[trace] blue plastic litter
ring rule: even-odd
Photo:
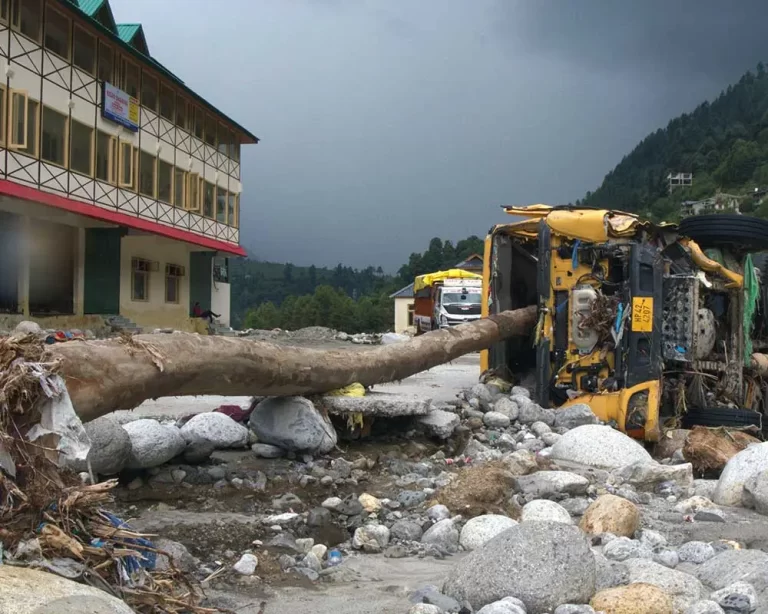
[[[578,267],[578,250],[581,242],[577,239],[574,243],[572,253],[572,270],[575,271]]]
[[[332,549],[328,554],[328,566],[334,566],[339,565],[342,561],[342,556],[341,552],[337,549]]]
[[[617,313],[615,322],[614,327],[616,334],[620,331],[623,318],[624,308],[623,303],[619,303],[617,310]]]
[[[151,570],[155,568],[157,556],[156,552],[145,550],[145,548],[150,548],[154,549],[154,544],[149,540],[142,538],[127,538],[123,540],[126,544],[138,546],[137,550],[142,552],[141,557],[130,556],[122,558],[126,571],[130,574],[142,568]],[[106,512],[102,512],[103,516],[109,520],[111,524],[117,528],[122,529],[131,530],[130,526],[122,520],[113,515]],[[104,545],[103,540],[93,540],[92,545],[99,547]]]

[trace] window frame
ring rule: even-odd
[[[69,116],[62,113],[56,109],[47,105],[41,104],[40,117],[40,135],[44,137],[45,131],[45,125],[43,121],[46,109],[64,118],[64,132],[62,145],[63,149],[63,164],[43,157],[43,151],[42,143],[40,144],[39,159],[45,163],[54,165],[63,168],[68,169],[69,165]]]
[[[150,298],[150,275],[153,267],[152,262],[144,258],[132,257],[131,260],[131,301],[138,302],[149,302]],[[136,298],[136,280],[137,276],[142,276],[144,288],[144,298]]]
[[[117,152],[118,146],[118,141],[116,137],[104,131],[96,129],[94,141],[94,178],[100,181],[103,181],[112,185],[117,185],[119,173],[119,167],[118,160],[119,156]],[[107,137],[107,178],[105,179],[98,176],[99,137],[100,134]]]
[[[170,263],[166,263],[165,270],[165,283],[164,302],[167,304],[181,304],[181,280],[185,275],[185,269],[182,265],[178,265]],[[177,300],[168,300],[169,281],[173,283],[176,299]]]
[[[95,137],[96,131],[95,127],[84,123],[70,117],[69,128],[69,162],[68,167],[72,172],[88,176],[92,178],[95,177]],[[73,160],[72,151],[74,140],[72,137],[73,133],[73,126],[76,124],[83,127],[90,131],[90,149],[88,159],[89,157],[89,172],[85,173],[81,170],[73,168],[72,163]]]
[[[39,18],[38,23],[38,31],[36,37],[32,37],[22,31],[21,26],[21,1],[12,2],[10,9],[10,18],[11,28],[23,36],[41,45],[43,42],[42,37],[44,18],[44,9],[43,0],[37,0],[39,9],[38,14]],[[34,0],[25,0],[29,3]]]
[[[204,217],[216,221],[216,184],[215,184],[203,179],[203,189],[201,213]],[[211,189],[211,213],[210,215],[206,213],[206,208],[207,206],[206,201],[209,185]]]
[[[203,140],[205,144],[217,150],[217,137],[218,123],[215,116],[209,113],[204,113],[204,136]],[[209,142],[208,139],[210,130],[208,129],[212,126],[213,128],[213,142]]]
[[[239,193],[228,191],[227,205],[228,211],[228,219],[227,223],[229,226],[237,228],[238,216],[238,209]]]
[[[42,43],[43,48],[69,63],[72,57],[72,21],[67,15],[55,8],[53,6],[50,2],[46,2],[45,7],[45,14],[43,23],[47,26],[49,23],[48,11],[52,11],[67,22],[67,38],[65,46],[67,55],[63,55],[57,51],[50,49],[47,45],[48,28],[46,27],[45,30]]]
[[[99,38],[98,41],[98,47],[96,67],[96,79],[113,85],[117,85],[115,77],[115,51],[112,45]],[[108,64],[109,79],[104,79],[101,74],[102,66]],[[107,50],[109,58],[107,63],[102,61],[102,52],[103,48]],[[108,55],[104,54],[104,59]]]
[[[223,155],[229,158],[230,142],[230,138],[231,132],[228,127],[224,124],[220,122],[218,125],[217,134],[217,151]],[[219,135],[223,134],[224,138],[223,140]],[[224,147],[224,151],[222,151],[222,144]]]
[[[15,148],[19,153],[36,159],[40,159],[40,138],[42,115],[42,105],[39,100],[32,99],[27,97],[26,111],[27,119],[25,126],[25,146]],[[34,126],[34,133],[31,145],[33,146],[32,151],[28,151],[30,146],[29,139],[30,138],[29,131],[30,130],[29,123],[32,119]],[[29,108],[32,103],[36,107],[34,113],[30,113]]]
[[[6,147],[8,128],[10,126],[8,105],[8,89],[4,83],[0,83],[0,147]],[[26,113],[28,113],[28,108],[26,104],[25,106],[27,109]]]
[[[135,159],[134,152],[136,148],[130,141],[118,141],[118,172],[117,185],[121,188],[134,190],[134,179],[137,174],[135,166]],[[125,152],[126,147],[128,151],[128,154],[131,160],[130,165],[130,179],[127,181],[123,181],[124,170]]]
[[[174,114],[174,123],[177,128],[187,131],[189,131],[189,106],[190,104],[185,97],[176,92],[176,96]],[[179,111],[183,108],[183,121],[179,124]]]
[[[137,193],[145,197],[157,200],[157,156],[152,154],[146,150],[140,149],[138,153],[138,184],[136,188]],[[152,194],[148,194],[142,190],[142,173],[144,169],[144,165],[142,163],[142,155],[147,156],[152,160]]]
[[[188,172],[174,165],[174,178],[173,201],[173,205],[178,208],[187,209],[187,196]],[[181,199],[178,198],[177,189],[181,189]]]
[[[97,76],[98,66],[98,59],[99,39],[84,28],[77,24],[73,24],[72,35],[72,66],[93,76]],[[76,34],[79,30],[80,34],[90,38],[93,44],[92,51],[93,51],[92,64],[90,69],[82,67],[76,63],[76,43],[77,39]]]
[[[162,159],[158,155],[156,163],[156,199],[161,202],[172,206],[175,194],[175,167],[172,163]],[[161,165],[167,165],[170,170],[170,181],[169,196],[167,200],[161,197],[161,177],[160,173]]]
[[[141,72],[141,79],[140,92],[141,96],[140,100],[140,104],[156,113],[158,112],[159,92],[159,79],[149,71],[142,69]],[[145,88],[145,82],[154,82],[154,105],[152,105],[145,103],[145,93],[147,89],[151,92],[153,88]]]
[[[29,112],[29,98],[28,91],[24,90],[11,88],[7,91],[8,96],[7,117],[7,127],[12,128],[9,132],[7,141],[9,149],[27,149]],[[16,134],[15,127],[15,120],[17,120],[14,110],[15,109],[14,100],[17,95],[23,97],[23,112],[24,116],[23,123],[23,143],[17,142],[14,138]]]
[[[191,132],[194,136],[204,142],[205,128],[205,114],[201,106],[196,105],[192,105],[194,110],[193,125],[194,130]],[[198,126],[200,130],[198,135]]]
[[[187,172],[186,206],[186,209],[191,212],[200,213],[202,206],[202,186],[203,178],[197,173]]]
[[[12,0],[0,0],[0,23],[10,24],[11,18],[11,6]],[[3,1],[5,4],[5,8],[6,10],[4,15],[2,9],[3,5]]]
[[[228,198],[228,190],[221,186],[215,184],[214,201],[214,221],[227,225],[229,203]],[[219,220],[219,199],[222,194],[223,196],[223,220]]]
[[[120,89],[127,93],[130,96],[140,101],[141,99],[141,87],[142,71],[140,66],[125,55],[120,55]],[[136,94],[135,96],[129,92],[127,84],[127,78],[128,74],[127,67],[131,67],[135,69],[136,73]]]

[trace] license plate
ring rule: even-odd
[[[652,332],[653,328],[653,297],[633,297],[632,302],[631,327],[632,332]]]

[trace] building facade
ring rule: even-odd
[[[389,296],[393,299],[394,307],[394,333],[402,334],[415,332],[414,319],[415,300],[414,293],[414,282],[402,288]]]
[[[143,327],[171,327],[192,330],[196,324],[189,316],[194,303],[221,314],[223,323],[229,322],[228,257],[246,254],[240,245],[241,145],[259,142],[255,136],[199,96],[151,56],[141,25],[115,23],[107,0],[0,0],[0,301],[0,315],[74,322],[89,316],[120,315]]]

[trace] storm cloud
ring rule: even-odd
[[[117,22],[143,22],[152,55],[218,107],[263,139],[259,145],[245,147],[243,158],[242,243],[259,258],[303,264],[381,265],[392,271],[413,251],[422,251],[433,235],[456,240],[471,234],[483,235],[493,223],[503,221],[502,203],[570,202],[598,186],[605,174],[645,135],[719,92],[768,55],[768,37],[764,33],[768,4],[748,0],[728,4],[711,0],[612,2],[605,0],[313,0],[164,0],[111,0]]]

